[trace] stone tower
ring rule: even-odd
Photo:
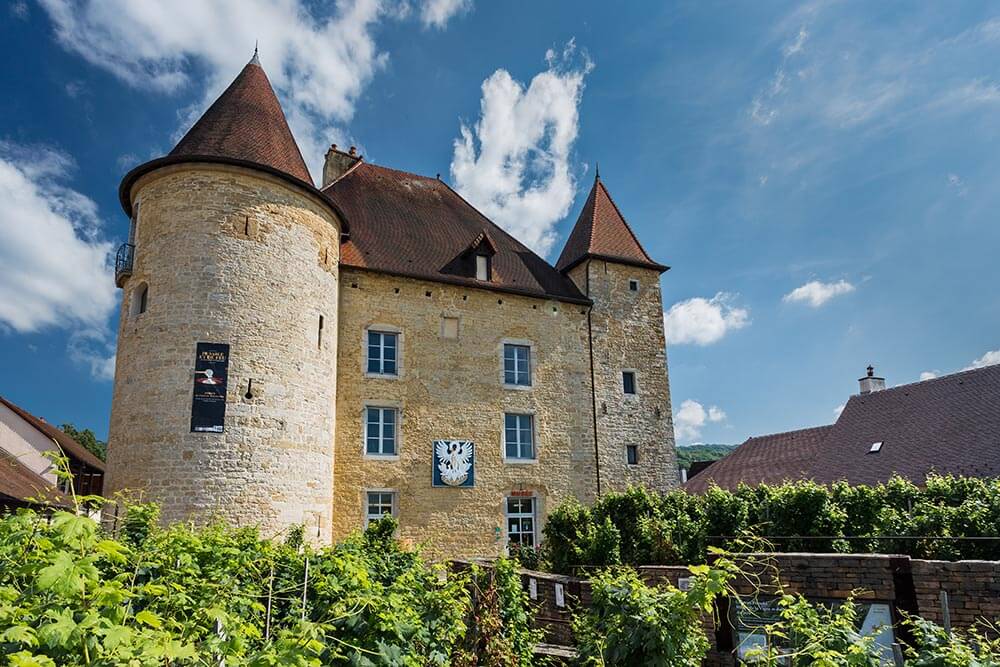
[[[336,382],[339,249],[344,225],[333,203],[315,187],[272,88],[256,56],[168,155],[132,169],[120,186],[120,200],[132,224],[128,243],[121,247],[116,264],[116,283],[123,289],[109,445],[107,492],[125,491],[161,503],[164,521],[219,517],[241,525],[259,525],[267,536],[294,524],[305,524],[308,537],[329,542],[331,527]]]
[[[674,443],[659,276],[669,268],[651,260],[619,211],[598,175],[556,266],[594,302],[588,316],[597,477],[595,487],[597,494],[639,484],[663,492],[679,485]]]

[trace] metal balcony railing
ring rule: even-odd
[[[133,268],[135,245],[128,243],[124,243],[117,249],[115,264],[115,278],[116,286],[121,287],[124,280],[132,274]]]

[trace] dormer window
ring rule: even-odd
[[[484,254],[478,254],[475,256],[476,266],[476,279],[482,281],[489,281],[491,278],[490,263],[490,257]]]

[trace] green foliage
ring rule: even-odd
[[[533,613],[527,593],[523,589],[516,561],[508,558],[501,558],[494,561],[493,566],[487,569],[473,567],[471,582],[474,592],[475,604],[471,610],[468,622],[469,631],[461,650],[456,653],[452,664],[456,667],[529,667],[538,663],[534,661],[534,648],[543,638],[543,632],[532,626]]]
[[[0,519],[0,665],[183,665],[187,664],[266,665],[447,665],[466,632],[465,619],[470,602],[464,578],[443,577],[439,568],[427,565],[417,553],[405,551],[392,539],[393,524],[377,522],[367,534],[356,534],[340,544],[317,550],[293,538],[283,542],[262,540],[254,530],[212,526],[201,529],[180,525],[158,529],[153,506],[136,506],[127,512],[120,540],[104,533],[92,519],[67,512],[56,512],[49,521],[27,509]]]
[[[911,618],[906,621],[914,637],[914,646],[907,651],[907,665],[914,667],[1000,667],[1000,633],[996,628],[992,628],[992,639],[975,628],[963,633],[946,633],[944,629],[928,621],[917,618]]]
[[[950,537],[1000,537],[1000,481],[931,475],[923,488],[898,477],[876,486],[849,486],[841,482],[828,487],[807,480],[780,485],[740,486],[734,492],[714,487],[699,496],[679,490],[659,495],[637,488],[605,494],[589,509],[571,501],[559,507],[551,514],[545,529],[544,556],[551,570],[570,574],[574,566],[605,566],[619,562],[632,565],[657,564],[683,564],[704,562],[707,547],[715,546],[732,550],[767,549],[782,551],[903,553],[919,558],[948,559],[1000,559],[1000,540],[961,541]],[[608,521],[618,534],[617,545],[612,531],[607,526]]]
[[[701,620],[703,614],[711,613],[715,599],[725,593],[733,572],[725,567],[698,566],[690,569],[695,576],[691,589],[685,592],[671,586],[650,587],[641,580],[634,570],[622,568],[609,569],[597,574],[592,580],[592,604],[574,619],[573,628],[577,640],[581,663],[585,665],[613,665],[625,667],[700,667],[709,645]]]
[[[93,454],[102,461],[106,461],[107,447],[107,443],[97,438],[93,431],[89,429],[78,430],[72,423],[64,423],[59,427],[62,431]]]
[[[736,445],[713,444],[700,444],[694,445],[680,446],[676,447],[677,457],[677,463],[680,468],[690,469],[692,463],[698,461],[714,461],[725,457],[735,449]]]

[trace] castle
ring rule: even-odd
[[[115,281],[123,290],[109,440],[107,495],[124,490],[160,503],[165,521],[218,517],[274,535],[299,523],[316,543],[334,540],[387,513],[397,516],[401,538],[428,543],[432,553],[454,556],[500,553],[509,542],[537,545],[547,513],[568,496],[587,503],[603,492],[638,484],[662,491],[678,485],[659,280],[666,267],[648,257],[598,176],[557,264],[553,267],[485,217],[443,181],[371,164],[351,151],[329,150],[320,187],[315,186],[257,55],[168,155],[133,168],[120,185],[120,201],[131,222],[128,242],[118,250]]]

